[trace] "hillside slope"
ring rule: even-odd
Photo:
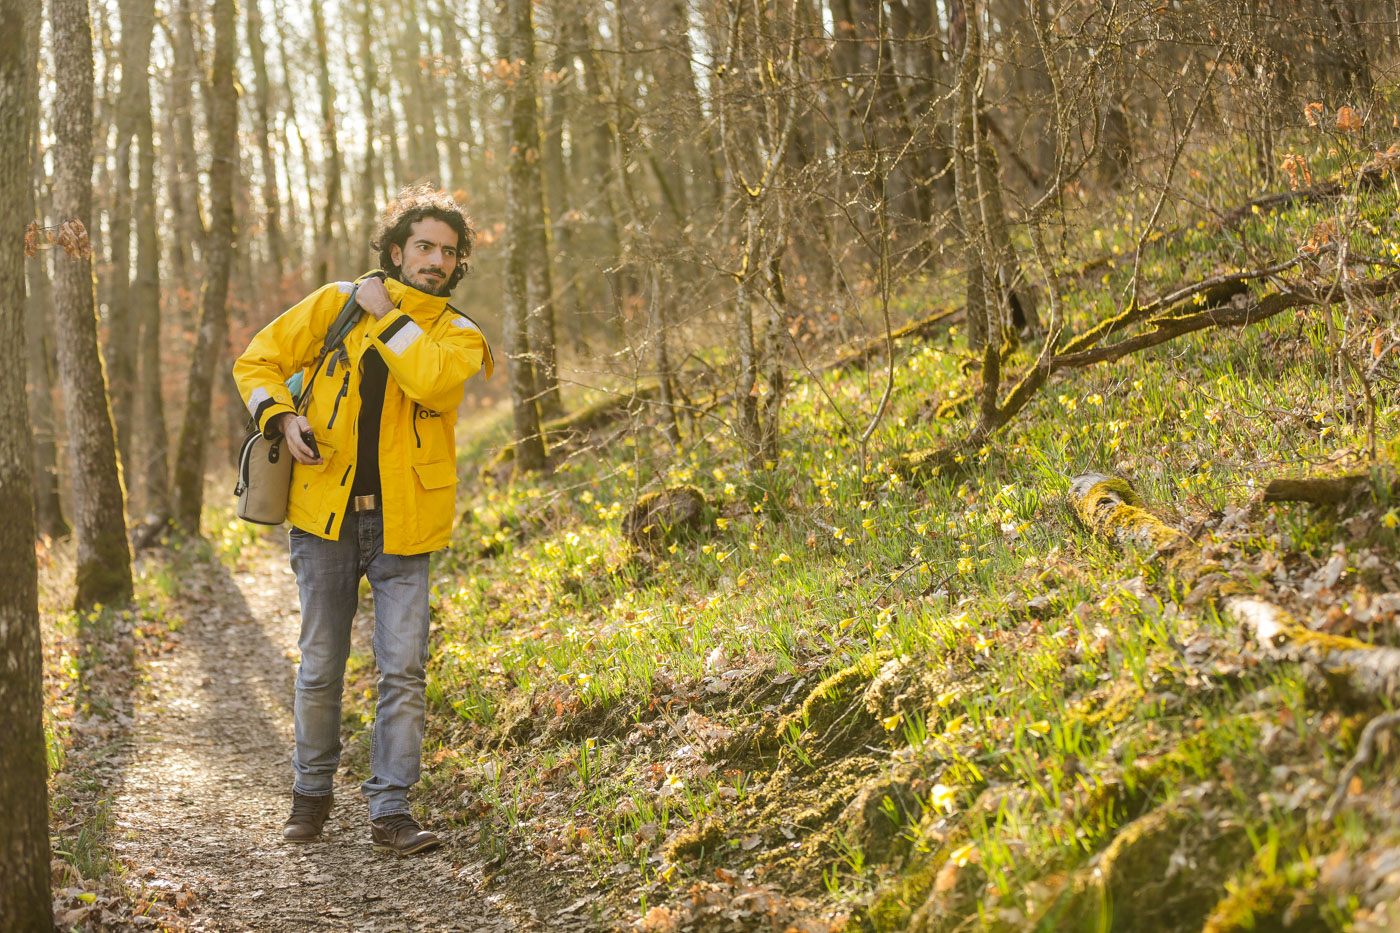
[[[1209,326],[1106,364],[1059,370],[992,442],[923,471],[916,455],[967,436],[965,397],[978,383],[955,319],[896,348],[893,399],[865,451],[858,439],[885,386],[883,358],[798,376],[785,409],[779,459],[749,465],[721,408],[689,420],[678,452],[639,410],[559,449],[547,475],[464,483],[466,506],[451,553],[436,565],[427,799],[494,858],[494,884],[554,890],[565,919],[585,928],[822,930],[1385,930],[1400,924],[1400,849],[1393,741],[1377,728],[1369,761],[1344,780],[1335,813],[1322,814],[1369,721],[1394,702],[1393,686],[1358,690],[1345,665],[1317,662],[1331,648],[1400,648],[1395,482],[1395,302],[1385,287],[1338,290],[1338,282],[1382,282],[1397,254],[1394,184],[1386,183],[1320,197],[1262,200],[1228,225],[1189,221],[1141,256],[1141,294],[1150,299],[1216,276],[1298,259],[1285,269],[1190,293],[1171,314],[1228,314],[1273,289],[1308,290],[1301,305],[1230,329]],[[1123,493],[1167,525],[1167,536],[1100,537],[1065,504],[1073,476],[1090,470],[1128,481]],[[1072,333],[1116,313],[1134,263],[1082,263],[1070,251],[1061,296]],[[1313,654],[1257,641],[1226,612],[1226,596],[1253,595],[1297,623],[1290,637]],[[1272,478],[1354,475],[1331,503],[1265,503],[1259,493]],[[1135,227],[1129,221],[1074,232],[1083,255],[1128,253]],[[685,514],[656,513],[622,530],[627,513],[663,487],[699,494]],[[924,300],[947,286],[931,281],[903,293],[912,317],[939,310]],[[500,427],[468,440],[467,467],[504,442]],[[1025,373],[1040,348],[1030,340],[1002,368]],[[1161,545],[1194,555],[1188,573]]]

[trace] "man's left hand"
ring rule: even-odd
[[[377,320],[394,309],[394,305],[388,293],[383,280],[377,277],[371,277],[360,282],[356,296],[357,303],[366,312],[370,314]]]

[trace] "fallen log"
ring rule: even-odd
[[[1275,661],[1307,664],[1321,671],[1329,681],[1358,698],[1373,701],[1395,699],[1400,693],[1400,649],[1377,646],[1349,637],[1328,634],[1309,629],[1280,606],[1249,591],[1244,584],[1231,578],[1221,566],[1203,557],[1200,549],[1187,536],[1146,509],[1139,495],[1126,480],[1099,473],[1085,473],[1072,479],[1066,502],[1078,519],[1095,534],[1126,546],[1144,546],[1164,561],[1165,568],[1187,590],[1213,600],[1222,615],[1251,636],[1265,657]]]
[[[903,326],[891,332],[888,338],[883,334],[871,338],[856,348],[821,366],[819,371],[823,372],[846,367],[861,365],[886,352],[887,345],[911,339],[925,340],[961,320],[964,308],[957,307],[938,311]]]
[[[600,399],[573,412],[544,423],[541,427],[547,451],[555,453],[580,437],[634,414],[660,397],[660,384],[651,383],[639,386],[631,391],[611,391]],[[512,442],[502,446],[481,468],[481,476],[503,482],[509,475],[516,453],[516,444]]]
[[[1266,485],[1262,497],[1262,502],[1307,502],[1315,504],[1337,504],[1349,500],[1354,493],[1368,483],[1370,478],[1368,474],[1353,474],[1336,477],[1316,478],[1275,478]]]

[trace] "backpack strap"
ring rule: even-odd
[[[335,348],[342,344],[345,338],[363,314],[363,310],[358,304],[357,295],[360,285],[365,279],[375,277],[385,279],[385,273],[380,270],[376,270],[356,281],[343,308],[326,332],[321,351],[311,372],[311,379],[297,398],[297,413],[301,414],[309,404],[312,385],[326,358]]]

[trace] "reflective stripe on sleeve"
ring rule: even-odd
[[[247,406],[251,416],[256,417],[262,405],[266,402],[270,400],[270,394],[265,387],[260,386],[253,389],[250,394]]]
[[[423,334],[423,329],[410,320],[398,330],[384,345],[396,355],[402,355],[414,341]]]

